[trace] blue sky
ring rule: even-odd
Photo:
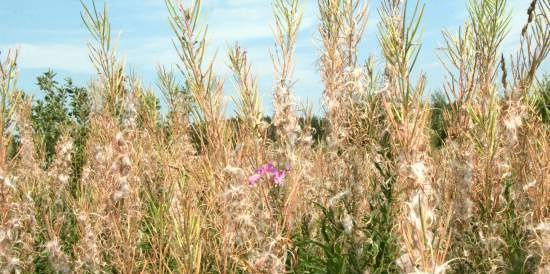
[[[79,0],[57,0],[53,1],[33,0],[1,0],[0,13],[3,22],[0,26],[0,49],[4,50],[11,47],[20,47],[20,73],[19,88],[39,96],[35,83],[37,76],[50,68],[58,73],[59,79],[69,76],[79,85],[87,85],[93,77],[93,69],[87,55],[87,44],[90,38],[80,18],[81,5]],[[271,109],[272,66],[269,57],[269,49],[273,47],[271,27],[272,23],[270,0],[204,0],[204,20],[209,26],[208,42],[211,53],[217,50],[216,67],[220,75],[225,78],[225,89],[228,96],[234,95],[232,78],[227,69],[226,47],[238,41],[249,53],[253,69],[258,74],[265,108]],[[127,69],[133,71],[143,79],[143,85],[155,88],[156,68],[159,64],[171,67],[178,62],[172,43],[172,34],[168,24],[164,0],[107,0],[113,30],[119,37],[119,55],[126,60]],[[439,89],[444,78],[443,70],[437,58],[438,49],[442,44],[441,29],[456,30],[466,19],[466,0],[425,0],[426,8],[423,22],[422,49],[416,70],[428,74],[428,90]],[[317,71],[316,59],[318,54],[317,15],[316,0],[303,0],[304,17],[297,44],[295,74],[297,81],[294,92],[299,99],[313,103],[319,109],[322,87]],[[512,14],[511,32],[503,46],[503,51],[508,54],[517,49],[520,30],[525,20],[529,0],[509,0],[509,7]],[[369,22],[361,48],[361,58],[372,54],[380,61],[380,51],[377,45],[377,30],[378,16],[377,12],[378,0],[371,0],[369,7]],[[543,66],[543,71],[548,71],[548,61]],[[101,6],[104,0],[96,2]]]

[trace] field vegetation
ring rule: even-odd
[[[208,57],[206,25],[199,0],[184,3],[166,0],[175,49],[179,58],[176,72],[161,66],[157,69],[160,97],[126,69],[113,40],[107,9],[84,0],[81,16],[90,34],[89,56],[98,76],[86,87],[78,87],[69,78],[61,82],[51,70],[36,79],[44,99],[37,99],[17,88],[17,49],[1,51],[0,69],[0,273],[218,273],[222,274],[245,273],[418,273],[550,273],[550,78],[540,69],[550,51],[550,0],[531,0],[519,16],[525,17],[520,46],[515,52],[502,52],[502,43],[509,31],[511,14],[505,0],[470,0],[467,6],[469,16],[457,33],[443,32],[445,44],[439,55],[448,76],[437,94],[425,89],[426,77],[414,67],[420,50],[424,4],[413,1],[381,0],[378,39],[382,60],[359,59],[359,48],[368,19],[367,2],[358,0],[317,0],[320,42],[318,68],[323,84],[322,117],[314,115],[311,106],[301,106],[294,96],[293,62],[302,15],[300,0],[273,0],[274,48],[270,51],[274,69],[272,116],[262,108],[260,87],[246,50],[236,43],[226,54],[233,79],[221,79]],[[224,81],[236,87],[235,116],[227,116]]]

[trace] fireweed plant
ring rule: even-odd
[[[255,173],[248,178],[249,185],[253,186],[257,184],[259,180],[265,177],[271,182],[277,185],[281,185],[283,183],[286,176],[286,172],[276,168],[272,162],[264,165],[256,169]],[[287,171],[291,168],[287,167],[286,169]]]
[[[294,95],[297,79],[294,75],[296,43],[302,24],[303,0],[272,0],[274,43],[270,53],[274,70],[272,90],[262,90],[246,49],[238,44],[230,46],[225,57],[208,48],[209,35],[201,0],[165,0],[177,61],[159,66],[157,85],[168,111],[160,113],[160,102],[152,89],[143,86],[118,55],[107,7],[99,7],[91,0],[82,1],[82,19],[90,35],[89,56],[97,75],[87,87],[77,87],[68,79],[60,84],[52,70],[36,79],[45,98],[37,99],[17,88],[19,50],[0,50],[0,273],[15,273],[276,273],[364,273],[550,273],[550,171],[549,76],[543,69],[550,50],[550,0],[532,0],[519,12],[511,13],[507,0],[468,0],[466,22],[455,32],[443,31],[439,58],[447,76],[431,101],[425,86],[428,77],[416,68],[421,48],[424,10],[429,1],[379,0],[377,41],[362,39],[369,19],[369,0],[318,0],[318,69],[323,85],[323,117],[314,117],[311,104],[302,104]],[[235,116],[226,115],[226,88],[234,88]],[[218,58],[225,58],[232,76],[225,80],[213,64]],[[365,43],[377,43],[379,51],[362,60],[360,50]],[[266,93],[273,93],[273,117],[261,108]],[[520,41],[517,49],[508,53],[502,45],[511,34]],[[523,18],[521,33],[510,33],[511,17]]]

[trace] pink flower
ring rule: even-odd
[[[273,175],[273,179],[274,183],[278,185],[282,184],[282,183],[286,176],[286,173],[283,171],[276,171]]]
[[[285,171],[282,171],[275,167],[275,166],[272,161],[256,169],[254,174],[249,177],[248,179],[249,185],[253,186],[256,185],[259,180],[265,176],[275,184],[277,185],[281,185],[285,179],[286,175]]]
[[[278,170],[276,168],[271,161],[269,163],[262,166],[255,171],[257,172],[255,173],[264,175],[266,174],[273,173]]]
[[[262,175],[263,174],[259,174],[258,173],[254,174],[248,178],[249,185],[254,186],[252,185],[256,185],[259,180],[261,179]]]

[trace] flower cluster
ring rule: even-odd
[[[286,175],[285,171],[280,170],[274,166],[275,165],[271,162],[269,163],[264,165],[256,169],[255,173],[248,178],[249,185],[253,186],[256,185],[259,180],[264,177],[267,176],[267,178],[275,184],[277,185],[281,185],[286,176]]]

